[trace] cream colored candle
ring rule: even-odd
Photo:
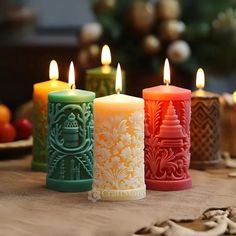
[[[93,201],[93,197],[103,200],[112,200],[116,201],[123,200],[132,200],[144,198],[146,195],[146,188],[144,180],[144,101],[143,99],[121,94],[118,93],[121,91],[121,71],[118,64],[117,73],[117,78],[116,89],[117,93],[109,96],[98,98],[94,100],[94,137],[95,141],[94,152],[94,177],[93,190],[90,197],[91,197]]]

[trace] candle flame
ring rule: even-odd
[[[70,63],[69,72],[69,78],[68,82],[71,88],[71,89],[75,88],[75,73],[74,66],[73,62]]]
[[[104,45],[102,49],[101,57],[101,61],[102,65],[109,66],[111,63],[111,54],[110,49],[108,45]]]
[[[52,80],[57,80],[59,77],[59,72],[57,62],[54,60],[53,59],[50,63],[49,70],[49,78]]]
[[[205,77],[204,72],[202,68],[199,68],[197,72],[196,79],[196,87],[199,89],[203,89],[205,86]]]
[[[164,65],[164,77],[163,78],[164,84],[169,85],[170,83],[170,67],[168,59],[166,59]]]
[[[120,64],[118,63],[117,67],[116,76],[116,82],[115,87],[117,94],[121,94],[120,93],[122,90],[122,76]]]
[[[233,94],[233,101],[236,105],[236,90]]]

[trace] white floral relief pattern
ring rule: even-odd
[[[95,124],[94,136],[95,140],[94,155],[94,181],[93,188],[101,189],[122,190],[140,188],[144,186],[144,115],[144,111],[138,111],[130,114],[125,114],[115,115],[107,117],[100,113],[96,113],[95,120]]]

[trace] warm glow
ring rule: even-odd
[[[111,64],[111,56],[110,47],[109,49],[108,45],[104,45],[102,49],[101,57],[101,61],[102,65],[106,65],[107,66]]]
[[[115,88],[118,95],[121,91],[122,89],[122,76],[120,64],[118,63],[117,67],[116,76],[116,81]]]
[[[54,60],[53,59],[50,63],[49,70],[49,78],[53,80],[57,80],[59,77],[59,72],[57,62]]]
[[[233,102],[236,103],[236,90],[233,94]]]
[[[170,67],[168,59],[166,59],[164,65],[164,74],[163,81],[164,79],[164,84],[169,85],[170,83]]]
[[[75,88],[75,73],[74,66],[73,62],[70,63],[69,72],[69,81],[68,82],[71,88]]]
[[[199,89],[203,89],[205,86],[205,77],[204,72],[202,68],[199,68],[197,72],[196,79],[196,87]]]

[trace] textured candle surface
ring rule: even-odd
[[[90,190],[92,186],[93,170],[93,147],[94,143],[93,138],[93,130],[94,126],[93,117],[93,100],[96,95],[92,92],[74,89],[72,90],[65,90],[54,92],[49,94],[48,126],[49,127],[48,138],[48,164],[47,187],[54,190],[73,192]]]
[[[202,90],[198,90],[192,93],[192,101],[191,106],[192,110],[191,129],[191,167],[197,169],[204,169],[213,167],[218,166],[221,160],[220,155],[220,112],[219,95],[215,94]]]
[[[116,69],[110,66],[104,67],[105,66],[101,67],[90,69],[86,71],[86,77],[85,86],[86,90],[92,91],[96,93],[96,97],[100,97],[110,95],[114,93],[115,91],[115,83],[116,73]],[[123,93],[125,90],[125,74],[123,70],[122,75]]]
[[[68,83],[63,82],[56,80],[52,80],[44,82],[35,84],[34,83],[33,101],[34,99],[33,122],[33,152],[32,169],[39,171],[46,171],[47,167],[47,133],[48,135],[47,123],[48,97],[48,93],[53,91],[70,88],[69,87]]]
[[[236,118],[235,120],[236,114],[236,105],[234,102],[232,96],[228,99],[225,94],[223,95],[220,100],[221,105],[219,106],[221,107],[220,112],[220,121],[221,125],[220,129],[221,133],[220,137],[221,145],[221,149],[223,152],[227,152],[234,157],[236,157]]]
[[[142,99],[120,94],[121,95],[113,95],[95,99],[94,102],[94,136],[95,140],[94,153],[94,176],[93,191],[99,194],[102,200],[132,200],[144,198],[146,195],[146,187],[144,181],[144,106],[144,101]]]
[[[188,171],[190,160],[190,107],[191,91],[173,86],[159,86],[143,90],[143,97],[145,100],[145,179],[147,188],[157,190],[179,190],[191,187],[191,178]]]

